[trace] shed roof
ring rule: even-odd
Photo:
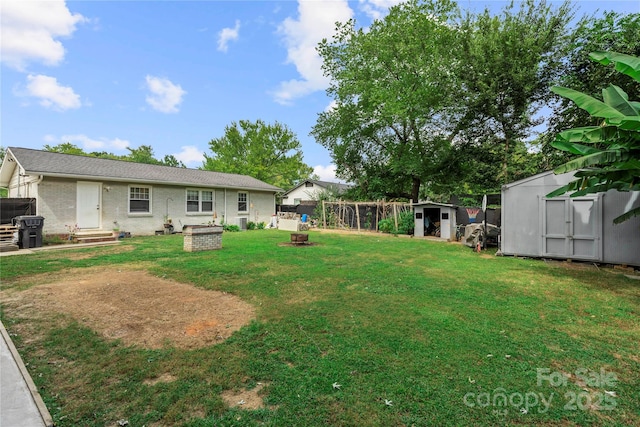
[[[412,203],[412,206],[427,206],[429,205],[441,207],[456,208],[456,205],[441,203],[429,201],[421,201],[423,202]]]
[[[9,168],[7,162],[13,160],[22,167],[27,174],[92,180],[92,179],[147,183],[158,183],[178,185],[213,187],[278,192],[283,190],[250,176],[192,169],[139,163],[67,154],[15,147],[9,147],[3,163],[0,175],[0,186],[6,186],[10,178],[4,170]]]

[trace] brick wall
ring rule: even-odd
[[[187,226],[183,231],[184,241],[183,245],[184,251],[193,252],[220,249],[222,248],[222,227],[209,227]]]

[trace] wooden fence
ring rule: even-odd
[[[322,201],[322,224],[323,228],[354,229],[358,231],[364,230],[371,231],[377,231],[379,222],[384,219],[389,219],[393,220],[396,230],[398,227],[399,217],[402,212],[407,211],[411,211],[412,207],[410,203],[378,201],[372,202],[352,202],[339,200],[330,202],[326,201]]]

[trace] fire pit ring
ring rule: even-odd
[[[301,245],[308,244],[309,237],[308,234],[304,233],[291,233],[291,243],[297,245]]]

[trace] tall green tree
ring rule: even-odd
[[[224,135],[219,138],[212,139],[209,144],[212,155],[205,154],[205,160],[202,168],[207,170],[248,175],[286,190],[299,182],[312,176],[313,168],[304,163],[301,148],[301,144],[294,133],[285,125],[278,122],[269,125],[260,119],[254,122],[247,120],[241,120],[225,127]]]
[[[43,149],[46,151],[60,153],[64,154],[81,155],[87,156],[90,153],[87,153],[76,145],[69,142],[65,142],[60,144],[51,146],[52,145],[44,145]]]
[[[185,168],[186,166],[172,155],[165,155],[163,159],[156,159],[154,152],[153,147],[149,145],[142,145],[137,148],[126,147],[130,154],[122,157],[122,160],[130,161],[140,163],[152,164],[168,166]]]
[[[172,155],[167,155],[161,160],[155,158],[153,148],[148,145],[142,145],[137,148],[126,147],[130,154],[124,155],[118,155],[108,152],[86,152],[74,144],[66,142],[54,146],[46,145],[43,147],[45,151],[76,155],[80,155],[115,160],[121,160],[141,163],[179,167],[186,167],[183,163],[178,160]]]
[[[535,116],[552,96],[548,89],[558,78],[562,70],[562,63],[568,44],[568,24],[574,14],[568,1],[556,8],[550,5],[544,0],[526,0],[517,7],[512,2],[497,15],[492,15],[488,9],[478,14],[467,14],[461,23],[462,45],[455,68],[462,90],[459,101],[464,111],[460,124],[465,143],[481,146],[495,152],[493,146],[499,146],[502,153],[500,163],[502,168],[493,174],[495,189],[511,180],[519,178],[518,169],[508,167],[523,147],[524,141],[531,139],[534,127],[541,123]]]
[[[331,81],[327,93],[334,101],[331,109],[320,114],[311,133],[317,141],[329,150],[336,166],[338,176],[357,185],[363,192],[373,197],[405,198],[418,201],[421,185],[436,185],[441,181],[437,178],[455,164],[450,160],[451,144],[447,137],[451,121],[446,120],[445,110],[454,103],[453,90],[455,83],[450,68],[458,41],[458,33],[452,24],[457,14],[456,4],[447,0],[421,2],[414,0],[391,8],[388,15],[382,20],[374,22],[368,30],[358,29],[354,20],[337,25],[334,38],[320,42],[318,51],[323,60],[323,72]]]
[[[640,99],[640,83],[616,71],[613,67],[604,67],[589,58],[589,53],[597,51],[611,51],[634,56],[640,56],[640,13],[630,14],[622,14],[614,12],[606,12],[602,18],[584,17],[577,25],[571,37],[570,49],[564,60],[565,66],[558,84],[589,95],[602,101],[602,82],[608,82],[621,88],[633,99]],[[550,145],[563,130],[580,126],[600,124],[600,119],[591,116],[569,99],[557,96],[551,105],[552,112],[547,129],[540,139],[544,162],[543,166],[545,170],[551,169],[571,159],[574,155],[568,152],[556,150]]]
[[[555,93],[569,99],[595,119],[599,121],[599,125],[574,128],[560,133],[552,144],[554,148],[581,156],[554,169],[555,174],[576,171],[575,180],[546,196],[553,197],[569,192],[572,197],[611,190],[624,191],[640,191],[640,100],[631,100],[626,92],[616,85],[611,84],[602,91],[602,101],[584,93],[569,88],[559,87],[551,88]],[[611,52],[595,52],[589,55],[594,60],[603,65],[615,64],[615,70],[629,77],[635,81],[640,83],[640,57]],[[620,223],[640,214],[640,207],[627,206],[627,212],[614,219],[614,223]]]

